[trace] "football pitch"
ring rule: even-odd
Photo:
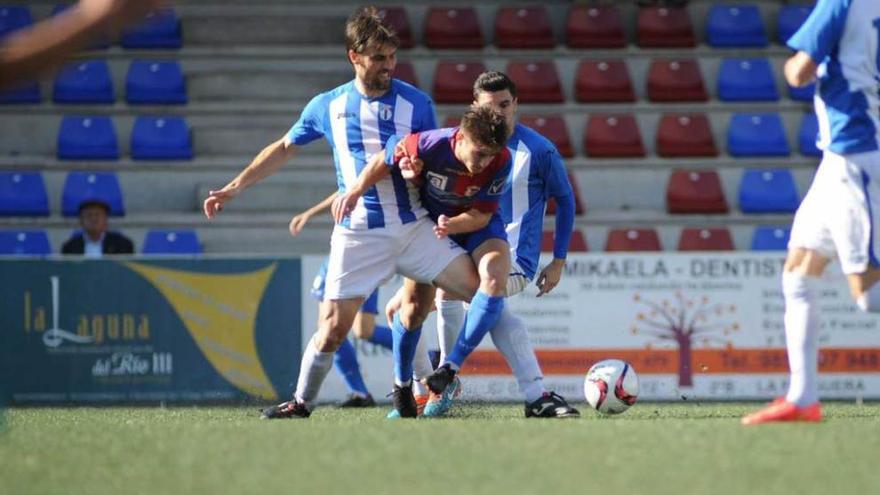
[[[385,421],[385,407],[362,410],[318,409],[309,420],[260,421],[254,407],[96,408],[15,408],[7,411],[0,439],[0,494],[124,494],[133,493],[238,494],[261,493],[314,494],[415,494],[613,494],[880,494],[880,404],[828,403],[825,408],[827,419],[823,424],[785,424],[742,428],[738,418],[757,404],[640,403],[619,417],[603,417],[582,408],[583,418],[567,420],[525,420],[520,406],[504,404],[463,404],[447,419]]]

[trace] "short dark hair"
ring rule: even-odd
[[[507,142],[509,129],[505,118],[499,113],[487,106],[472,106],[464,113],[459,127],[480,144],[489,148],[499,150],[503,148]]]
[[[503,72],[491,70],[481,73],[473,84],[473,94],[475,101],[480,92],[496,92],[508,90],[513,98],[517,98],[517,92],[515,83]]]
[[[87,199],[80,202],[78,209],[78,213],[82,214],[83,210],[90,207],[96,206],[101,207],[109,216],[111,209],[108,203],[101,199],[93,199]]]
[[[347,20],[345,30],[346,46],[348,50],[352,50],[356,53],[362,53],[370,46],[387,44],[399,48],[400,41],[395,31],[384,22],[375,6],[364,6],[355,10]]]

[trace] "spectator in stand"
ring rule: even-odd
[[[77,233],[62,246],[62,254],[69,255],[83,255],[90,258],[100,258],[106,255],[129,255],[134,253],[134,247],[132,241],[120,233],[108,231],[108,218],[110,211],[109,205],[99,200],[89,200],[81,203],[79,209],[79,218],[82,232]]]

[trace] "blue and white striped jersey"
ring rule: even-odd
[[[840,154],[861,153],[880,149],[880,67],[878,55],[878,41],[880,37],[880,0],[819,0],[814,10],[799,30],[789,39],[788,44],[792,49],[805,52],[819,65],[815,104],[820,130],[818,147]]]
[[[393,79],[390,90],[381,97],[367,98],[358,91],[353,80],[334,89],[316,96],[310,101],[286,136],[287,141],[296,145],[304,145],[321,137],[326,138],[333,149],[339,193],[343,193],[355,184],[366,164],[374,154],[383,152],[388,137],[432,129],[436,127],[433,103],[429,96],[407,83]],[[369,229],[410,222],[427,215],[419,200],[418,188],[404,180],[397,171],[371,188],[359,201],[356,207],[344,222],[345,226],[352,229]]]

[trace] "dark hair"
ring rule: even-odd
[[[503,148],[507,142],[509,129],[505,119],[501,114],[486,106],[471,106],[464,114],[461,120],[460,129],[464,130],[468,136],[472,138],[482,145],[490,148],[499,150]]]
[[[357,53],[361,53],[370,46],[387,44],[398,48],[400,43],[398,36],[392,28],[386,25],[375,6],[364,6],[355,10],[347,20],[345,30],[346,46],[348,50],[352,50]]]
[[[111,210],[109,205],[104,200],[92,198],[84,200],[79,204],[78,211],[81,215],[84,209],[91,207],[101,207],[108,216]]]
[[[514,99],[518,96],[515,83],[503,72],[493,70],[484,72],[478,76],[473,86],[473,94],[475,101],[480,92],[496,92],[508,90]]]

